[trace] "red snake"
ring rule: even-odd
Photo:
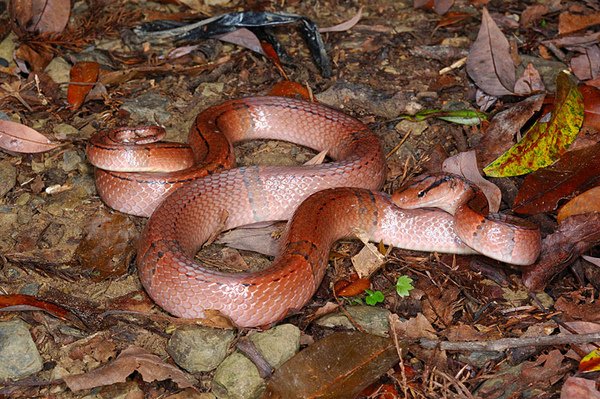
[[[395,194],[393,200],[406,208],[424,205],[444,208],[456,215],[433,209],[400,209],[387,194],[378,192],[385,179],[385,162],[379,139],[362,122],[326,106],[294,99],[274,97],[256,97],[224,102],[200,113],[190,131],[189,146],[170,143],[148,143],[146,136],[156,134],[152,128],[124,129],[101,133],[91,139],[87,150],[90,161],[98,167],[96,184],[101,197],[112,208],[125,212],[150,217],[139,241],[137,264],[144,287],[157,304],[174,315],[187,318],[204,317],[204,310],[218,310],[238,325],[246,327],[268,325],[303,307],[317,289],[325,273],[330,247],[336,240],[362,231],[372,240],[407,249],[456,253],[481,253],[510,264],[532,264],[540,252],[540,233],[536,227],[524,221],[499,216],[484,218],[473,200],[480,197],[473,186],[456,176],[442,175],[425,177],[400,194]],[[220,231],[258,222],[289,219],[289,223],[281,243],[281,250],[270,269],[252,273],[227,273],[211,269],[195,261],[193,256],[203,244]],[[233,166],[232,143],[259,138],[286,140],[318,150],[327,150],[333,162],[319,165],[291,167],[268,167],[254,166],[223,170]],[[154,173],[148,160],[156,156],[172,173]],[[144,172],[132,172],[140,166]]]

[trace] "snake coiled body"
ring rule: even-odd
[[[138,215],[151,215],[139,242],[137,263],[142,283],[151,297],[168,312],[181,317],[203,317],[206,309],[218,310],[240,326],[262,326],[278,321],[291,311],[302,307],[313,295],[324,275],[330,246],[337,240],[359,231],[367,234],[371,239],[407,249],[456,253],[476,253],[455,232],[457,224],[451,214],[438,210],[400,209],[387,194],[377,192],[385,180],[385,163],[379,140],[363,123],[340,112],[321,105],[292,99],[265,97],[229,101],[201,112],[190,131],[190,148],[166,144],[167,150],[179,152],[185,160],[178,171],[156,175],[150,172],[137,173],[101,170],[97,176],[98,189],[103,200],[113,208]],[[270,269],[255,273],[225,273],[205,267],[194,260],[196,251],[218,232],[248,224],[270,220],[290,220],[285,235],[281,241],[281,252]],[[527,224],[519,225],[486,219],[467,205],[454,207],[456,218],[464,217],[470,244],[487,255],[511,263],[522,264],[533,263],[539,251],[539,231]],[[238,141],[258,138],[281,139],[328,152],[334,162],[313,166],[285,167],[246,167],[224,170],[233,164],[231,144]],[[455,180],[433,177],[433,181],[423,180],[413,187],[416,196],[431,198]],[[119,138],[100,138],[88,148],[88,154],[104,151],[98,158],[112,159],[112,142]],[[508,239],[504,249],[495,256],[495,241],[490,242],[482,232],[482,225]],[[395,196],[395,201],[411,208],[413,195],[409,189],[407,197]],[[141,143],[137,146],[143,155],[155,151],[153,145]],[[107,165],[94,162],[99,167],[110,169]],[[498,225],[507,226],[508,230],[498,230]]]

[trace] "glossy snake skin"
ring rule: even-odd
[[[486,219],[468,204],[476,195],[471,186],[458,178],[444,175],[424,178],[402,194],[395,195],[394,200],[405,207],[415,207],[415,200],[426,202],[425,206],[445,206],[457,216],[439,210],[398,208],[388,195],[378,192],[385,179],[385,163],[379,139],[360,121],[322,105],[288,98],[256,97],[229,101],[203,111],[197,118],[190,132],[189,145],[147,143],[156,133],[152,128],[126,129],[103,133],[91,139],[87,155],[97,167],[97,186],[102,199],[114,209],[141,216],[150,216],[139,243],[137,263],[142,283],[156,303],[172,314],[182,317],[203,317],[206,309],[218,310],[240,326],[261,326],[276,322],[306,303],[314,293],[324,276],[330,247],[336,240],[353,235],[357,230],[368,234],[371,239],[407,249],[456,253],[482,253],[509,263],[532,264],[539,252],[539,232],[534,226],[498,217]],[[281,242],[281,251],[270,268],[259,273],[228,273],[216,271],[194,261],[193,256],[202,245],[220,231],[262,221],[289,219],[288,228]],[[273,167],[254,166],[224,170],[233,166],[232,143],[259,138],[286,140],[321,151],[326,149],[333,162],[315,166]],[[170,172],[154,172],[164,167],[151,164],[155,158]]]

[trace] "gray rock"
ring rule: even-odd
[[[226,358],[216,370],[212,383],[212,391],[218,399],[258,399],[265,389],[265,382],[260,376],[257,367],[247,358],[239,352],[236,352]]]
[[[4,38],[0,43],[0,58],[2,58],[9,62],[9,66],[12,67],[16,65],[13,59],[13,55],[16,48],[16,43],[18,39],[15,33],[11,33]]]
[[[64,58],[60,57],[54,57],[52,61],[48,65],[45,70],[45,71],[55,83],[61,84],[69,82],[70,78],[70,72],[71,66]],[[62,91],[66,91],[67,85],[60,85]]]
[[[283,324],[266,331],[252,335],[250,339],[268,363],[274,368],[278,368],[298,352],[300,344],[300,330],[295,326],[291,324]]]
[[[65,123],[62,123],[55,126],[54,125],[53,132],[54,132],[57,139],[65,139],[69,136],[74,136],[79,134],[79,130],[73,126],[69,124]]]
[[[7,160],[3,160],[5,161],[0,161],[0,198],[3,197],[15,186],[16,182],[17,173],[16,168]]]
[[[170,100],[166,97],[149,92],[129,100],[123,104],[121,108],[129,112],[134,120],[146,123],[153,124],[156,122],[163,123],[170,118],[171,114],[166,110]]]
[[[42,359],[35,345],[29,332],[27,324],[19,319],[6,322],[0,322],[0,380],[10,379],[17,380],[35,373],[41,370],[43,365]]]
[[[78,165],[83,161],[81,157],[76,150],[68,150],[63,153],[63,161],[62,168],[65,172],[69,172],[78,169]]]
[[[368,306],[352,306],[345,309],[355,323],[359,325],[368,333],[384,337],[389,337],[389,323],[388,318],[391,312],[384,308]],[[320,318],[316,321],[317,325],[329,328],[333,328],[340,327],[352,330],[356,329],[354,325],[343,312],[331,313]]]
[[[167,346],[167,351],[176,363],[187,371],[193,373],[213,370],[225,359],[227,352],[235,337],[234,330],[224,330],[200,326],[186,326],[175,331],[171,337]]]

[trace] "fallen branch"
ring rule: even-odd
[[[428,349],[438,348],[442,350],[455,351],[493,351],[500,352],[508,349],[532,346],[547,346],[571,344],[580,344],[600,341],[600,332],[586,334],[579,334],[543,336],[516,338],[505,338],[496,340],[484,341],[466,341],[462,342],[454,341],[442,341],[423,338],[419,340],[421,347]]]

